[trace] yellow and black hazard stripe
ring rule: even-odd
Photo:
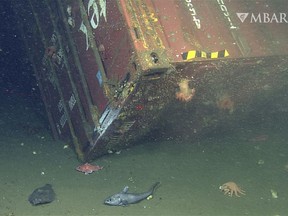
[[[182,53],[182,59],[184,60],[188,60],[196,58],[205,58],[212,59],[221,58],[229,56],[229,54],[227,50],[225,50],[227,49],[215,52],[207,52],[194,50]]]

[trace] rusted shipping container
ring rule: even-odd
[[[285,1],[264,0],[259,2],[244,1],[204,0],[81,0],[29,0],[25,2],[18,0],[12,2],[29,56],[37,78],[54,137],[70,141],[79,158],[84,161],[92,160],[108,152],[113,152],[131,145],[150,131],[157,124],[171,124],[177,132],[184,129],[175,119],[184,124],[188,133],[196,134],[208,128],[215,127],[222,121],[228,122],[242,114],[248,113],[256,100],[261,104],[261,99],[283,89],[287,82],[288,54],[288,16],[280,10]]]

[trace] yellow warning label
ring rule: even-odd
[[[182,54],[182,59],[185,60],[189,60],[195,58],[200,58],[198,57],[212,59],[219,58],[228,57],[229,55],[228,51],[226,49],[224,50],[223,50],[215,52],[207,52],[194,50],[183,53]]]

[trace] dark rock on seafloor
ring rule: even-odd
[[[35,189],[31,195],[30,195],[28,199],[31,204],[35,206],[36,205],[51,203],[53,201],[54,201],[56,195],[53,189],[51,184],[47,184],[42,187]]]

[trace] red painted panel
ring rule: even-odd
[[[78,55],[80,60],[81,66],[85,75],[88,86],[92,99],[93,103],[97,106],[99,111],[102,112],[106,106],[108,102],[108,100],[104,94],[103,85],[103,76],[99,78],[99,74],[101,74],[98,67],[95,56],[92,49],[90,48],[90,44],[88,39],[81,29],[84,27],[83,21],[81,15],[80,7],[76,1],[72,1],[70,6],[72,7],[72,11],[74,22],[72,27],[71,25],[71,30],[73,38],[75,42],[75,46],[77,47]],[[69,6],[67,3],[67,8]],[[98,74],[98,78],[97,79],[97,74]]]
[[[207,0],[185,0],[181,1],[175,0],[147,0],[140,6],[138,1],[130,1],[120,0],[120,4],[123,9],[126,21],[131,30],[139,20],[147,19],[147,22],[154,23],[155,30],[170,59],[170,62],[177,61],[175,62],[183,61],[181,53],[192,50],[196,50],[208,52],[213,52],[226,49],[232,58],[242,57],[265,56],[270,55],[287,54],[288,46],[286,39],[288,32],[287,23],[278,24],[276,23],[254,23],[246,22],[242,23],[236,13],[245,12],[249,13],[249,20],[252,13],[256,14],[265,12],[270,14],[270,19],[274,12],[278,17],[282,10],[277,3],[267,0],[259,2],[243,1],[229,0],[231,1],[217,0],[213,1]],[[138,26],[149,44],[147,48],[142,40],[133,40],[137,52],[141,52],[152,48],[153,40],[148,34],[144,35],[146,26]],[[130,7],[134,9],[131,13]],[[133,33],[131,35],[133,39]]]
[[[98,6],[99,16],[99,24],[96,29],[92,27],[95,38],[96,43],[100,49],[100,52],[107,76],[107,78],[115,81],[119,81],[123,79],[127,72],[129,72],[130,60],[133,55],[132,44],[129,33],[129,29],[119,8],[117,1],[106,1],[105,7],[107,12],[104,12],[104,5],[101,9],[100,3]],[[89,18],[90,22],[93,22],[92,15],[94,11],[90,8],[86,8],[87,11],[89,11]],[[84,1],[86,7],[88,0]],[[96,22],[95,16],[94,18],[94,22]]]

